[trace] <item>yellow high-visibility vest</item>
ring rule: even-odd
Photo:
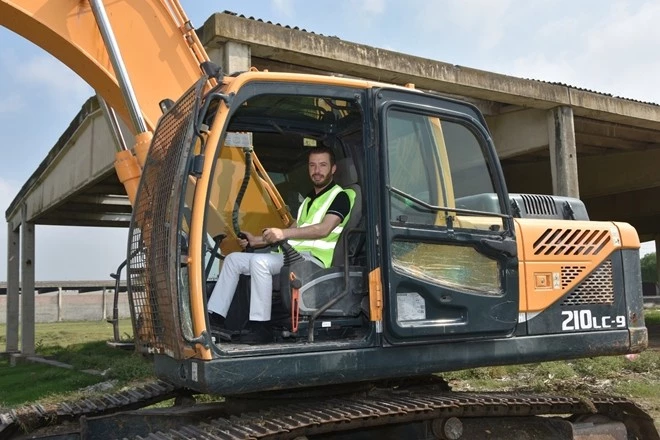
[[[341,223],[332,230],[329,235],[324,238],[312,240],[289,240],[289,242],[294,248],[300,252],[304,251],[309,252],[323,263],[326,268],[330,267],[337,242],[342,231],[349,218],[355,199],[355,192],[350,189],[343,189],[339,185],[335,184],[332,188],[317,198],[310,204],[310,197],[306,197],[298,211],[297,220],[298,227],[308,226],[320,223],[325,216],[330,206],[338,194],[343,191],[348,195],[350,203],[350,210]]]

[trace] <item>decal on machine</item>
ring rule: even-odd
[[[582,310],[562,311],[563,320],[562,323],[562,331],[588,330],[618,328],[626,328],[626,319],[624,315],[610,316],[593,316],[592,311],[588,309],[584,309]]]

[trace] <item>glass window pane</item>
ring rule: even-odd
[[[400,273],[450,288],[473,292],[482,294],[499,295],[503,294],[499,265],[497,261],[489,258],[478,252],[473,247],[427,243],[419,243],[403,241],[394,241],[392,245],[392,263],[395,270]]]
[[[454,217],[453,227],[458,228],[498,231],[504,226],[500,217],[490,217],[487,213],[501,213],[501,206],[487,161],[478,138],[472,131],[462,124],[442,120],[435,116],[391,110],[387,118],[387,145],[390,186],[431,205],[480,211],[485,214],[479,217],[451,212],[430,210],[402,196],[391,194],[391,221],[396,224],[410,224],[440,227],[446,226],[446,215]]]

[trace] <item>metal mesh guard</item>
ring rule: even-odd
[[[614,304],[614,289],[612,268],[612,264],[611,260],[606,260],[590,275],[575,288],[564,300],[561,304],[563,306],[570,306],[592,304]]]
[[[179,208],[186,171],[187,162],[192,142],[194,115],[205,79],[203,78],[187,91],[170,111],[159,120],[143,171],[129,231],[128,290],[137,351],[152,353],[164,353],[179,358],[183,349],[178,323],[177,284],[177,259]]]

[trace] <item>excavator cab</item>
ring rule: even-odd
[[[308,151],[320,145],[332,148],[338,158],[335,181],[356,196],[350,219],[338,241],[331,266],[323,269],[284,250],[284,267],[274,281],[274,301],[283,306],[275,325],[277,342],[357,341],[373,345],[374,323],[383,312],[374,308],[369,293],[370,283],[385,282],[397,287],[385,301],[386,336],[393,343],[406,343],[411,339],[455,339],[513,334],[516,325],[518,296],[515,287],[517,280],[514,233],[498,162],[490,152],[485,126],[472,122],[479,116],[470,107],[412,91],[354,89],[323,84],[261,84],[257,81],[243,86],[232,98],[230,110],[222,116],[224,137],[216,156],[206,216],[206,235],[223,234],[222,253],[242,252],[235,239],[242,230],[258,236],[266,226],[288,227],[298,209],[289,205],[300,201],[311,188],[306,163]],[[457,208],[456,200],[484,193],[491,194],[495,201],[484,210]],[[375,279],[374,269],[379,269],[382,279]],[[219,343],[219,351],[225,350],[228,343]],[[500,248],[513,249],[513,256]],[[367,198],[364,187],[372,188]],[[268,188],[278,189],[274,197]],[[473,114],[458,114],[459,109]]]
[[[225,79],[208,93],[200,81],[161,117],[142,176],[132,224],[129,275],[137,349],[155,354],[157,375],[199,392],[231,394],[342,383],[418,375],[479,366],[566,358],[566,347],[580,356],[629,352],[644,343],[646,334],[634,301],[636,280],[621,281],[622,274],[639,273],[638,238],[626,225],[608,222],[589,222],[563,212],[581,213],[579,201],[510,196],[483,117],[472,105],[411,89],[338,78],[259,72],[249,72]],[[329,268],[312,267],[284,251],[286,263],[274,284],[273,299],[282,312],[274,314],[275,342],[252,345],[216,338],[210,328],[205,304],[212,278],[206,276],[209,237],[223,236],[217,261],[232,252],[243,252],[237,239],[242,230],[257,235],[266,227],[288,227],[294,221],[295,207],[311,188],[306,162],[308,150],[322,145],[332,148],[337,157],[336,180],[359,195]],[[593,294],[593,289],[611,291],[607,295]]]

